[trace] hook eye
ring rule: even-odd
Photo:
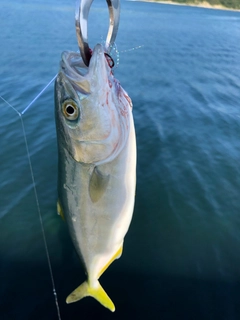
[[[75,22],[76,32],[78,44],[83,61],[86,66],[88,66],[91,58],[91,50],[88,44],[87,25],[90,8],[92,4],[93,0],[78,0],[79,2],[76,8],[75,17]],[[112,48],[112,46],[116,38],[119,24],[120,14],[120,0],[106,0],[108,6],[109,14],[109,27],[107,36],[106,41],[106,46],[105,48],[107,53],[109,54]]]

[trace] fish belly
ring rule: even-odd
[[[112,161],[103,163],[99,165],[79,163],[74,160],[65,149],[59,148],[59,200],[66,220],[68,225],[71,237],[77,252],[81,259],[87,272],[89,279],[93,281],[98,279],[102,272],[120,249],[123,244],[123,240],[131,221],[133,211],[135,195],[136,175],[136,148],[135,133],[132,116],[130,118],[130,130],[128,139],[125,146],[118,156]],[[92,201],[91,192],[92,174],[96,168],[101,178],[108,183],[98,186],[103,189],[96,201]]]

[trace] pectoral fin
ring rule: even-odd
[[[106,190],[110,177],[110,175],[106,175],[100,172],[100,170],[96,167],[95,167],[92,173],[90,180],[89,187],[89,191],[90,197],[93,203],[97,202],[103,195]]]
[[[67,297],[66,301],[68,304],[71,303],[75,302],[85,297],[90,296],[94,298],[105,307],[112,311],[113,312],[115,311],[115,307],[112,301],[102,287],[98,281],[96,283],[94,287],[91,287],[87,281],[83,283],[77,288]]]

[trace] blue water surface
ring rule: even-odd
[[[122,1],[121,21],[116,42],[119,53],[119,64],[115,70],[115,75],[132,98],[138,147],[137,185],[136,202],[133,220],[125,241],[123,256],[110,267],[101,278],[101,283],[116,305],[116,312],[112,314],[93,299],[87,298],[70,306],[65,303],[66,296],[84,280],[85,276],[79,260],[74,250],[64,222],[56,214],[57,186],[57,152],[54,113],[53,84],[44,93],[23,116],[39,201],[59,304],[62,319],[165,319],[238,320],[240,315],[240,141],[240,12],[207,9],[151,3]],[[9,320],[43,319],[48,320],[58,319],[45,249],[20,118],[6,103],[0,99],[0,319]],[[23,0],[7,1],[0,0],[0,95],[21,112],[53,77],[58,71],[61,52],[65,50],[77,50],[74,22],[75,1],[65,0]],[[108,11],[105,1],[95,0],[89,18],[89,38],[91,47],[105,39],[108,26]]]

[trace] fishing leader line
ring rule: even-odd
[[[144,47],[144,45],[141,45],[128,49],[120,51],[120,53],[124,53],[136,50]]]
[[[112,69],[116,70],[118,67],[120,63],[120,55],[121,53],[125,53],[133,51],[140,49],[144,47],[144,45],[140,45],[123,50],[119,51],[116,42],[113,42],[109,47],[109,54],[112,59],[114,62],[114,68]],[[100,43],[104,46],[102,47],[106,47],[106,42],[103,38],[103,36],[101,36],[101,41]]]
[[[33,171],[32,163],[30,155],[25,128],[22,115],[27,111],[27,110],[40,96],[54,80],[57,77],[55,76],[49,83],[33,100],[21,113],[16,110],[13,106],[0,95],[0,98],[10,107],[17,113],[20,118],[21,122],[23,135],[27,154],[28,160],[31,176],[34,192],[37,208],[43,239],[49,269],[51,281],[52,283],[53,293],[58,316],[58,319],[61,320],[60,310],[58,300],[55,284],[50,257],[46,238],[41,211],[37,192],[35,179]]]
[[[57,77],[57,73],[51,80],[41,91],[29,104],[21,113],[22,116],[33,104],[44,92],[56,78]]]

